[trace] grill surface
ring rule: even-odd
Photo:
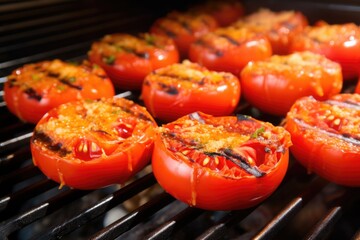
[[[67,188],[58,189],[58,184],[48,179],[32,164],[29,143],[33,125],[23,123],[9,113],[2,99],[3,92],[1,91],[0,116],[0,239],[52,239],[56,238],[71,239],[113,239],[119,237],[126,239],[187,239],[245,239],[249,238],[264,239],[354,239],[360,238],[360,189],[342,187],[330,183],[314,175],[308,175],[305,170],[292,159],[286,177],[277,191],[261,205],[245,210],[224,212],[220,211],[205,211],[189,207],[163,192],[157,183],[149,167],[138,174],[133,180],[121,187],[113,186],[94,191],[80,191]],[[20,1],[3,0],[0,6],[0,78],[1,90],[6,77],[13,69],[26,63],[55,58],[71,61],[84,59],[91,43],[105,34],[115,32],[133,32],[146,31],[151,23],[158,17],[163,15],[171,9],[180,9],[187,6],[188,2],[181,1],[175,2],[165,1],[125,3],[115,2],[54,0]],[[351,0],[340,3],[325,1],[296,1],[292,2],[280,1],[243,1],[247,10],[252,11],[263,5],[274,10],[289,9],[297,9],[303,11],[313,23],[316,19],[323,19],[331,23],[352,21],[360,24],[360,5]],[[278,124],[281,120],[257,112],[243,102],[238,111]],[[138,93],[125,92],[124,96],[138,101]],[[351,83],[347,89],[352,90]]]

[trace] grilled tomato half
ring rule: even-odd
[[[298,98],[311,95],[320,100],[324,100],[336,94],[340,93],[343,83],[341,68],[339,64],[328,59],[322,55],[309,52],[299,52],[288,55],[274,55],[266,60],[250,62],[242,71],[240,77],[244,97],[249,103],[263,111],[274,115],[285,116],[290,109],[292,105]]]
[[[150,29],[150,32],[167,36],[173,39],[180,53],[181,58],[187,58],[190,45],[192,43],[201,36],[209,32],[214,30],[218,27],[218,23],[211,15],[202,13],[202,14],[197,13],[173,11],[164,17],[157,19]]]
[[[46,113],[36,126],[31,141],[31,150],[33,158],[33,162],[46,176],[62,185],[66,185],[78,189],[95,189],[114,184],[123,183],[149,163],[152,150],[156,124],[150,114],[142,107],[129,100],[112,98],[97,100],[82,100],[61,105]]]
[[[238,29],[231,27],[220,28],[213,32],[207,33],[191,44],[189,52],[189,59],[194,62],[196,62],[206,67],[211,70],[218,71],[223,71],[230,72],[238,76],[243,67],[250,61],[256,61],[266,59],[272,55],[272,51],[271,46],[265,35],[258,34],[245,28]]]
[[[85,61],[81,65],[77,65],[57,60],[46,61],[25,65],[15,70],[8,76],[4,86],[4,99],[9,110],[23,121],[36,124],[47,111],[63,103],[80,99],[98,99],[102,97],[112,97],[115,93],[113,84],[102,69],[96,65],[93,65]]]
[[[192,112],[199,111],[218,116],[227,115],[233,113],[240,99],[240,86],[239,79],[231,73],[210,71],[196,63],[192,63],[186,60],[179,64],[174,64],[157,70],[150,74],[145,78],[142,90],[142,97],[149,112],[157,119],[167,122],[176,120],[176,119]]]
[[[179,53],[172,39],[164,36],[146,33],[142,33],[137,36],[123,33],[105,35],[101,40],[93,43],[88,54],[89,59],[103,68],[111,79],[116,87],[123,90],[136,90],[140,91],[143,80],[145,76],[155,69],[179,62]]]
[[[306,17],[301,12],[297,11],[283,11],[275,12],[268,9],[261,9],[249,15],[233,24],[234,27],[241,28],[246,28],[250,29],[255,32],[265,34],[268,38],[271,44],[273,53],[276,54],[288,54],[290,45],[294,36],[303,31],[306,26],[308,26],[308,21]]]
[[[285,127],[291,134],[293,145],[290,149],[292,153],[299,162],[307,168],[308,172],[313,172],[330,181],[341,185],[354,186],[360,186],[360,118],[360,94],[338,94],[325,101],[318,101],[311,97],[305,97],[298,100],[292,107],[289,113],[287,114]]]
[[[199,112],[195,112],[160,127],[155,142],[152,160],[153,172],[160,185],[170,194],[176,198],[194,207],[211,210],[223,210],[242,209],[256,205],[272,194],[279,185],[285,175],[288,165],[289,152],[288,148],[291,144],[290,135],[283,127],[275,127],[269,123],[259,121],[250,117],[241,115],[235,116],[215,117]]]
[[[325,55],[328,58],[339,63],[342,67],[343,75],[345,80],[351,80],[359,76],[360,70],[360,27],[352,23],[331,25],[324,23],[314,26],[308,27],[301,33],[297,35],[291,45],[291,51],[302,51],[307,50]]]

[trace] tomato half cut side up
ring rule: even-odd
[[[144,107],[140,106],[129,100],[123,99],[110,98],[106,99],[88,101],[82,100],[61,105],[47,113],[36,126],[31,141],[31,150],[34,164],[49,178],[63,185],[78,189],[95,189],[114,184],[122,184],[148,164],[152,153],[156,124],[154,120]]]
[[[290,149],[295,158],[304,166],[306,167],[309,173],[315,173],[328,180],[337,184],[356,187],[360,186],[360,128],[360,94],[338,94],[325,101],[318,101],[311,97],[305,97],[298,100],[292,107],[287,115],[285,127],[291,134],[293,145]]]
[[[155,118],[165,122],[173,121],[180,117],[195,111],[201,111],[208,114],[219,116],[227,115],[233,113],[240,99],[240,86],[239,79],[231,73],[210,71],[196,63],[192,63],[186,60],[179,64],[173,64],[155,71],[146,77],[142,89],[142,97],[146,106],[149,111]],[[169,109],[175,109],[170,112]]]
[[[4,86],[4,99],[9,110],[23,121],[35,124],[40,120],[43,115],[51,109],[59,105],[64,103],[81,99],[98,99],[102,97],[110,97],[114,96],[115,92],[112,82],[107,76],[103,69],[96,65],[85,61],[80,65],[64,62],[55,58],[55,60],[27,64],[15,70],[8,76]]]
[[[159,128],[155,142],[152,160],[153,172],[160,185],[170,194],[176,198],[194,207],[211,210],[226,210],[241,209],[253,206],[259,203],[269,196],[280,184],[287,170],[289,154],[288,148],[291,144],[289,133],[281,127],[275,127],[269,123],[262,122],[247,116],[240,115],[236,116],[216,117],[199,112],[195,112],[178,119]]]

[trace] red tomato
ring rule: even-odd
[[[211,15],[205,14],[200,14],[187,12],[171,12],[166,16],[157,20],[151,27],[150,32],[167,36],[173,39],[179,51],[182,58],[187,58],[190,45],[192,43],[201,36],[211,31],[215,30],[218,26],[217,22]]]
[[[210,14],[211,15],[215,18],[219,25],[223,27],[231,24],[237,20],[244,15],[244,8],[242,4],[237,0],[229,0],[221,1],[213,0],[209,0],[202,4],[197,5],[191,8],[189,11],[193,12]]]
[[[107,73],[113,82],[118,88],[126,90],[140,90],[144,77],[152,71],[158,68],[179,62],[179,54],[172,39],[163,36],[147,33],[136,36],[118,33],[116,34],[107,35],[99,41],[94,43],[88,53],[89,60],[101,66]]]
[[[26,65],[18,69],[14,70],[5,83],[4,88],[4,99],[10,111],[24,121],[32,123],[37,123],[46,112],[55,107],[63,103],[80,99],[97,99],[103,97],[113,97],[115,92],[112,83],[103,70],[96,65],[92,65],[86,62],[80,65],[76,65],[56,60],[52,60]]]
[[[266,37],[262,35],[260,35],[245,28],[239,29],[229,27],[227,28],[220,28],[213,32],[207,34],[201,37],[191,45],[189,52],[189,59],[194,62],[197,62],[211,70],[220,71],[226,71],[238,75],[244,66],[250,61],[256,61],[265,59],[271,56],[272,52],[270,44]]]
[[[198,112],[196,112],[162,126],[159,130],[155,142],[152,160],[153,172],[158,182],[169,194],[191,206],[211,210],[229,210],[246,208],[258,204],[270,195],[278,187],[286,172],[288,164],[288,148],[291,144],[289,133],[281,127],[275,127],[269,123],[262,122],[246,116],[215,117]]]
[[[360,76],[359,79],[355,89],[355,93],[359,93],[360,95]]]
[[[340,94],[334,96],[328,100],[322,102],[318,101],[311,97],[305,97],[298,100],[292,107],[289,113],[287,114],[285,127],[291,134],[293,145],[290,149],[295,158],[311,172],[313,172],[328,180],[342,185],[353,186],[360,186],[360,118],[360,94]]]
[[[107,186],[111,184],[120,184],[125,182],[149,163],[152,151],[156,124],[150,114],[142,107],[129,100],[111,98],[94,101],[86,100],[67,103],[53,109],[42,118],[36,126],[31,142],[31,150],[34,164],[47,176],[58,183],[79,189],[95,189]]]
[[[295,11],[286,11],[274,12],[270,10],[266,9],[261,9],[256,12],[249,15],[235,23],[233,26],[240,28],[248,28],[256,32],[261,33],[265,33],[269,40],[271,44],[272,48],[274,54],[289,54],[289,46],[292,41],[293,37],[302,32],[308,24],[308,20],[301,12]]]
[[[285,116],[290,109],[292,105],[298,98],[310,95],[320,100],[324,100],[340,92],[342,88],[343,79],[342,78],[341,68],[339,64],[328,59],[321,55],[308,52],[301,52],[283,56],[275,55],[268,59],[261,61],[251,62],[245,67],[241,73],[241,84],[245,99],[252,105],[263,111],[274,115]]]
[[[145,78],[142,90],[142,97],[147,108],[154,117],[166,122],[175,120],[180,117],[196,111],[200,111],[217,116],[228,115],[234,111],[240,99],[240,84],[238,78],[230,73],[209,71],[204,67],[186,60],[181,64],[176,64],[163,68],[157,70]]]
[[[343,72],[344,80],[352,79],[359,75],[360,69],[360,28],[353,23],[329,25],[322,23],[317,26],[307,27],[303,33],[297,35],[291,45],[291,51],[302,51],[307,50],[324,55],[328,58],[341,64]]]

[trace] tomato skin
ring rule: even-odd
[[[232,73],[237,76],[245,65],[250,61],[256,61],[266,59],[272,55],[271,45],[265,36],[257,34],[245,28],[239,29],[229,27],[227,28],[222,28],[205,35],[200,38],[190,46],[189,55],[189,59],[194,62],[196,62],[206,67],[211,70],[218,71],[223,71]]]
[[[13,71],[4,84],[4,99],[9,110],[23,121],[36,124],[44,114],[54,107],[67,102],[82,99],[97,99],[103,97],[110,97],[114,96],[115,92],[114,88],[110,80],[102,69],[85,61],[78,66],[55,59],[51,61],[44,61],[25,65]]]
[[[244,8],[240,1],[234,0],[229,0],[223,1],[209,0],[211,1],[206,1],[205,3],[194,6],[189,10],[190,12],[205,13],[209,14],[215,18],[218,23],[220,27],[224,27],[228,26],[233,23],[237,20],[244,15]]]
[[[218,26],[217,21],[210,15],[206,14],[202,14],[187,12],[181,12],[173,11],[164,17],[160,18],[154,22],[150,29],[150,32],[153,33],[167,36],[173,39],[179,51],[181,59],[187,58],[190,45],[192,43],[201,36],[211,31],[215,30]]]
[[[144,77],[152,71],[159,68],[175,63],[179,62],[179,53],[172,39],[154,34],[144,33],[137,36],[128,34],[118,33],[104,36],[101,40],[93,43],[91,49],[88,53],[89,60],[95,63],[102,67],[105,70],[116,87],[125,90],[140,90]]]
[[[143,108],[126,99],[104,99],[100,101],[87,103],[82,101],[65,104],[53,109],[41,119],[35,129],[30,145],[34,164],[49,178],[63,185],[78,189],[98,189],[113,184],[120,184],[125,182],[149,163],[152,151],[156,124],[149,113]],[[118,135],[117,126],[124,119],[132,118],[133,113],[138,119],[133,129],[132,135],[126,138]],[[103,111],[99,108],[107,108]],[[83,121],[89,121],[86,125]],[[80,115],[75,117],[75,113]],[[57,126],[54,130],[52,126]]]
[[[240,75],[244,98],[252,105],[267,113],[280,116],[285,116],[290,109],[292,105],[298,98],[310,95],[321,101],[341,92],[343,82],[341,68],[339,64],[328,59],[321,55],[308,52],[299,52],[288,55],[281,56],[275,55],[268,59],[262,61],[250,62],[242,71]]]
[[[297,11],[283,11],[275,12],[268,9],[261,9],[241,19],[232,25],[237,28],[247,28],[258,33],[261,33],[266,35],[271,44],[273,53],[281,55],[285,54],[289,54],[289,48],[293,38],[298,34],[302,32],[307,25],[308,27],[308,21],[306,17],[301,12]]]
[[[234,177],[226,174],[228,170],[214,170],[203,166],[196,162],[187,161],[175,150],[169,150],[167,137],[158,133],[154,143],[154,149],[152,157],[152,164],[154,175],[161,186],[170,194],[179,200],[198,208],[210,210],[230,210],[247,208],[255,205],[259,203],[269,196],[278,186],[285,175],[288,165],[289,152],[287,148],[289,143],[284,144],[285,150],[276,157],[276,163],[270,166],[263,165],[259,164],[259,168],[267,171],[264,176],[258,177],[248,174],[242,176]],[[210,121],[219,122],[230,128],[237,117],[219,117]],[[172,123],[165,125],[165,127],[170,129],[177,126],[181,128],[183,121],[189,121],[190,117],[186,116]],[[202,119],[208,120],[211,116],[200,113],[198,113]],[[285,138],[291,138],[287,133]]]
[[[303,32],[295,37],[290,47],[291,52],[307,50],[324,55],[328,58],[339,63],[342,68],[344,80],[351,80],[359,76],[360,70],[360,28],[356,25],[352,23],[328,25],[328,24],[323,23],[316,26],[307,27]]]
[[[167,122],[172,121],[187,114],[197,111],[200,111],[217,116],[227,115],[232,113],[235,109],[240,99],[240,84],[238,78],[229,73],[213,72],[195,63],[185,61],[180,64],[175,64],[158,70],[149,75],[145,78],[142,90],[142,98],[149,112],[157,119]]]
[[[309,97],[302,98],[297,101],[287,115],[286,120],[285,128],[290,132],[293,144],[290,149],[295,158],[307,169],[309,173],[313,172],[326,179],[337,184],[356,187],[360,186],[360,169],[359,156],[360,158],[359,125],[360,113],[358,109],[360,104],[360,95],[356,94],[337,94],[329,100],[333,102],[321,102]],[[338,109],[346,109],[341,112]]]
[[[359,79],[355,88],[355,93],[359,93],[360,95],[360,76]]]

